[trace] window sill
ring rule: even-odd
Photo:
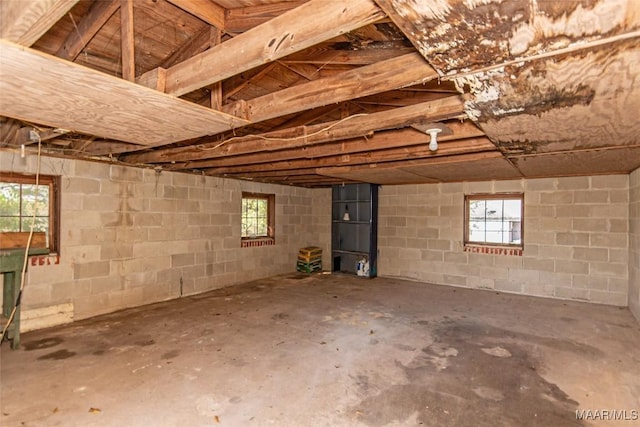
[[[465,244],[463,248],[464,252],[477,253],[508,256],[523,256],[523,247],[499,246],[493,246],[473,244]]]
[[[275,238],[267,237],[262,237],[260,238],[245,238],[241,240],[241,247],[243,248],[248,247],[252,247],[271,246],[275,245]]]

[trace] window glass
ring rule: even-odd
[[[273,204],[275,199],[274,195],[243,193],[242,206],[242,232],[241,234],[242,238],[248,238],[273,237],[273,224],[274,212],[272,212],[274,208]]]
[[[475,195],[466,197],[466,227],[465,243],[504,245],[515,245],[522,246],[522,228],[523,196],[519,195],[502,196],[498,195]]]

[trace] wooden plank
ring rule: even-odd
[[[375,169],[380,170],[388,170],[403,167],[420,166],[442,164],[456,164],[485,159],[503,158],[499,152],[495,151],[488,151],[490,152],[468,153],[464,154],[405,160],[376,164],[362,163],[364,164],[339,166],[331,165],[324,165],[315,169],[316,174],[327,176],[340,176],[346,172],[357,171],[363,171]],[[261,172],[258,177],[274,172],[283,172],[285,177],[289,174],[295,174],[297,167],[288,165],[288,161],[281,164],[264,164],[260,169],[254,166],[249,168],[233,167],[203,169],[204,173],[212,175],[225,176],[249,176],[254,172]],[[314,161],[306,161],[308,164],[307,168],[313,168]]]
[[[149,146],[156,146],[222,132],[248,123],[235,117],[227,115],[85,67],[0,39],[0,92],[3,100],[20,100],[20,102],[0,102],[0,114],[17,119],[70,130],[91,135]],[[46,69],[46,73],[33,72]]]
[[[210,0],[166,0],[179,8],[197,17],[203,21],[222,30],[225,30],[225,9]]]
[[[0,117],[0,147],[14,145],[16,139],[19,133],[22,124],[18,121],[11,118],[5,117]]]
[[[81,52],[97,33],[115,13],[120,6],[120,0],[103,0],[94,2],[87,14],[79,22],[75,31],[70,32],[66,39],[55,55],[67,60],[74,61]]]
[[[285,12],[302,5],[305,1],[287,1],[284,2],[260,5],[236,8],[226,10],[225,19],[225,31],[229,33],[240,33],[245,32],[278,16]]]
[[[133,0],[121,0],[120,11],[120,19],[121,23],[120,27],[121,39],[122,73],[122,78],[129,81],[135,81],[135,34],[133,8]]]
[[[261,135],[250,135],[243,137],[237,137],[222,143],[219,141],[193,146],[168,149],[160,149],[150,153],[133,154],[124,158],[125,161],[136,163],[146,163],[195,160],[225,156],[251,153],[258,151],[263,152],[311,146],[310,145],[367,135],[378,130],[406,127],[417,120],[439,121],[456,117],[464,113],[464,105],[459,97],[454,96],[431,102],[370,114],[353,116],[345,120],[328,122],[310,126],[304,126],[266,133]]]
[[[484,137],[444,142],[440,142],[438,152],[432,152],[428,147],[429,137],[415,131],[414,144],[410,145],[403,144],[392,148],[384,144],[391,138],[379,139],[373,142],[375,138],[345,141],[338,144],[325,144],[307,147],[266,153],[262,152],[230,157],[181,163],[169,166],[169,169],[195,169],[225,167],[240,165],[244,168],[254,165],[287,161],[303,161],[309,159],[318,160],[316,166],[344,163],[353,164],[386,162],[399,160],[407,158],[413,159],[418,158],[460,154],[470,152],[488,151],[497,150],[488,138]],[[402,135],[396,135],[396,139],[402,138]]]
[[[367,164],[351,166],[320,167],[315,170],[319,175],[356,180],[361,180],[360,173],[367,174],[367,182],[377,183],[372,178],[381,172],[388,171],[400,168],[404,171],[410,171],[406,168],[415,167],[429,167],[437,165],[454,164],[461,168],[460,164],[468,164],[468,162],[474,162],[489,159],[503,159],[502,155],[496,151],[486,152],[427,158],[412,160],[407,160],[377,164]],[[425,175],[425,179],[429,178]]]
[[[2,232],[0,235],[0,249],[9,249],[26,248],[29,238],[30,232]],[[30,247],[35,248],[46,248],[47,240],[45,232],[34,232],[30,243]]]
[[[136,83],[149,88],[154,89],[161,92],[164,92],[166,81],[166,68],[158,67],[148,72],[143,74],[136,79]]]
[[[35,131],[37,134],[40,142],[46,141],[57,138],[69,132],[68,130],[56,129],[37,129],[31,126],[22,127],[17,134],[12,145],[18,146],[23,144],[27,145],[37,143],[38,139],[34,140],[31,139],[31,132]]]
[[[498,157],[488,158],[454,158],[454,162],[435,163],[431,162],[418,166],[386,168],[383,164],[372,167],[359,167],[349,168],[323,169],[317,172],[337,179],[354,180],[384,185],[394,185],[424,183],[470,181],[501,179],[512,179],[521,178],[520,174],[512,167],[506,159]]]
[[[602,174],[619,173],[628,174],[640,167],[640,146],[630,147],[619,146],[606,149],[592,149],[540,154],[534,155],[509,156],[509,159],[526,178],[534,178],[552,176],[568,176]]]
[[[212,31],[220,31],[214,28],[216,27],[207,26],[197,33],[191,38],[181,45],[168,57],[160,64],[160,67],[167,68],[179,63],[210,48],[211,46],[211,35]]]
[[[377,21],[385,16],[372,0],[352,0],[347,3],[341,2],[328,2],[324,0],[311,0],[306,3],[211,49],[172,67],[167,70],[167,93],[179,96],[227,78],[265,63],[270,62],[352,30]]]
[[[70,10],[80,0],[27,0],[13,1],[5,0],[0,2],[0,38],[5,39],[26,46],[31,46]]]
[[[400,42],[391,41],[387,42],[372,43],[361,48],[355,49],[348,43],[322,43],[283,58],[281,61],[287,64],[313,64],[321,66],[332,65],[367,65],[386,60],[413,52],[415,49]]]
[[[341,73],[337,76],[323,78],[268,94],[264,96],[247,101],[249,112],[248,121],[257,122],[326,105],[429,81],[438,78],[437,74],[417,52]],[[228,104],[223,111],[229,111],[233,108],[233,104]]]
[[[219,110],[223,107],[223,93],[222,82],[218,82],[210,85],[210,105],[212,109]],[[215,46],[219,45],[222,41],[222,32],[218,29],[212,26],[212,30],[210,33],[210,46]]]

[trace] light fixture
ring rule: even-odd
[[[437,134],[443,131],[439,128],[431,128],[424,131],[431,136],[430,137],[429,149],[432,151],[436,151],[438,148],[437,138]]]

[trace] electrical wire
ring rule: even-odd
[[[21,279],[19,292],[10,315],[0,337],[0,343],[4,340],[5,336],[15,317],[18,308],[20,307],[22,295],[26,279],[26,273],[28,262],[28,255],[34,233],[37,209],[38,194],[37,187],[39,184],[41,160],[41,154],[42,142],[39,133],[35,132],[38,137],[38,145],[36,167],[35,185],[36,187],[34,202],[34,207],[31,220],[30,230],[24,254],[24,260],[21,272]]]
[[[342,119],[328,126],[311,133],[287,138],[267,137],[257,134],[253,134],[241,136],[233,137],[223,141],[216,145],[212,147],[204,147],[201,145],[196,147],[201,151],[209,151],[214,150],[229,142],[239,139],[252,138],[256,138],[268,141],[293,141],[306,138],[320,134],[329,130],[336,126],[337,126],[346,121],[357,117],[368,116],[368,113],[358,113],[360,114],[355,114]]]

